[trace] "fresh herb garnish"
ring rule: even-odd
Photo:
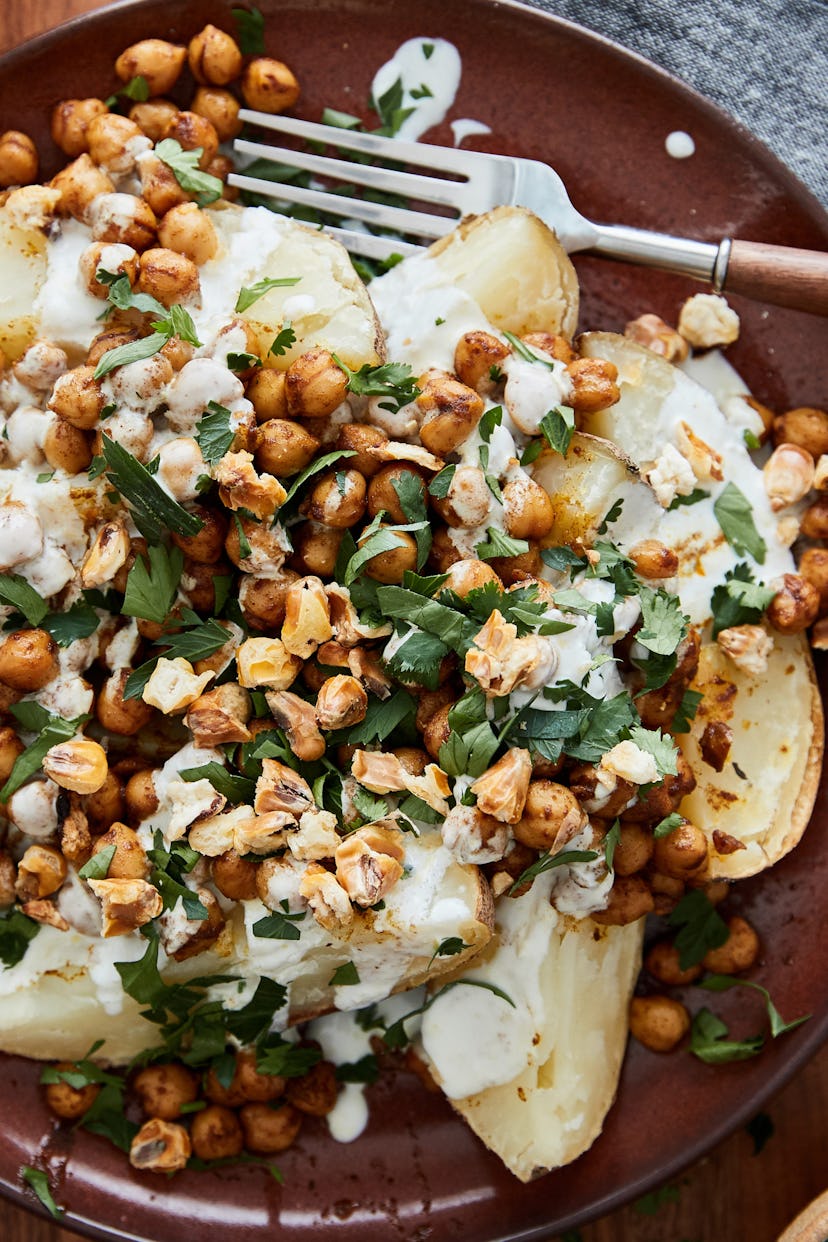
[[[238,804],[252,803],[255,793],[255,781],[229,772],[220,763],[213,761],[198,767],[181,769],[177,775],[186,782],[194,782],[206,780],[231,803]]]
[[[675,946],[679,953],[679,967],[683,971],[699,964],[709,950],[720,947],[728,938],[729,933],[727,925],[702,890],[696,889],[685,895],[668,917],[669,924],[680,929],[675,939]]]
[[[40,930],[40,924],[24,915],[21,911],[12,907],[0,913],[0,960],[5,968],[12,967],[22,960],[30,943]]]
[[[106,878],[117,847],[113,844],[105,847],[93,855],[78,871],[78,876],[83,879],[101,879]]]
[[[241,313],[247,309],[266,294],[276,288],[296,286],[300,281],[302,277],[284,277],[282,278],[264,278],[250,286],[240,288],[235,307],[236,313]]]
[[[280,911],[274,911],[268,915],[258,920],[253,924],[252,929],[254,936],[261,938],[270,938],[296,941],[300,939],[300,928],[294,925],[304,920],[305,912],[293,914]]]
[[[714,589],[711,598],[711,608],[713,615],[713,625],[712,634],[714,638],[723,630],[731,627],[756,623],[767,608],[776,593],[772,588],[757,584],[748,565],[742,561],[725,574],[725,582]]]
[[[701,1060],[708,1064],[721,1064],[748,1059],[758,1055],[764,1045],[764,1036],[760,1034],[738,1041],[727,1040],[728,1028],[723,1021],[706,1008],[702,1008],[692,1019],[690,1051]]]
[[[266,48],[264,38],[264,17],[260,10],[254,6],[250,9],[235,7],[230,10],[235,23],[239,48],[244,55],[261,56],[266,54]]]
[[[205,412],[197,425],[195,438],[198,443],[205,462],[215,464],[223,458],[233,443],[235,432],[231,424],[232,412],[215,401],[210,401]]]
[[[741,490],[733,482],[728,482],[715,500],[713,508],[720,527],[726,539],[738,554],[748,553],[760,564],[764,563],[767,549],[764,539],[760,535],[756,527],[750,502]]]
[[[176,547],[169,549],[159,544],[150,544],[147,550],[148,563],[140,553],[129,572],[121,611],[124,615],[143,619],[162,624],[168,616],[177,592],[183,568],[184,558],[180,549]]]
[[[336,968],[328,982],[328,986],[350,986],[357,985],[360,981],[358,971],[354,963],[349,961]]]
[[[717,992],[723,992],[735,987],[747,987],[759,992],[764,998],[766,1006],[772,1038],[776,1038],[795,1029],[810,1019],[812,1015],[808,1014],[788,1022],[784,1020],[773,1002],[767,989],[754,981],[721,974],[709,974],[697,985],[707,990]]]
[[[575,429],[574,408],[559,403],[545,414],[540,423],[540,429],[549,447],[563,456],[568,452]]]
[[[166,138],[155,144],[153,154],[170,168],[182,189],[192,194],[198,205],[203,207],[221,198],[224,188],[221,179],[199,169],[198,165],[204,149],[199,147],[184,151],[176,139]]]
[[[395,412],[416,399],[420,394],[412,369],[408,364],[388,363],[377,365],[365,364],[357,371],[353,371],[334,353],[333,359],[347,377],[347,387],[349,391],[359,395],[384,397],[388,400],[381,403],[382,408]]]
[[[35,589],[29,584],[25,578],[18,574],[2,573],[0,577],[0,601],[13,606],[21,612],[30,626],[38,627],[48,612],[48,605]]]
[[[524,870],[509,890],[509,896],[513,895],[525,884],[532,884],[538,876],[552,869],[560,866],[593,861],[599,857],[598,851],[590,850],[564,850],[554,855],[548,853],[542,856]]]
[[[9,709],[24,729],[38,734],[36,740],[23,751],[16,759],[9,777],[0,792],[0,800],[6,802],[16,790],[20,788],[26,780],[40,770],[43,759],[52,746],[74,737],[82,723],[86,722],[87,716],[66,720],[49,712],[35,701],[24,701],[12,705]]]
[[[203,521],[198,515],[189,512],[167,495],[144,465],[117,442],[104,435],[102,446],[108,477],[122,498],[129,503],[136,524],[150,543],[161,543],[165,534],[170,531],[185,536],[195,535],[203,528]]]
[[[64,1209],[58,1206],[55,1201],[50,1188],[47,1174],[41,1170],[25,1165],[20,1168],[21,1178],[32,1190],[40,1202],[55,1220],[60,1220],[64,1214]]]
[[[517,557],[529,551],[529,543],[525,540],[514,538],[490,525],[487,529],[487,539],[476,545],[475,552],[479,559],[484,560],[502,557]]]
[[[268,354],[278,357],[283,356],[294,344],[296,340],[296,334],[292,327],[291,320],[286,320],[269,347]]]

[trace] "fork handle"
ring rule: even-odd
[[[828,254],[749,241],[722,242],[716,269],[716,287],[724,291],[743,295],[758,301],[789,307],[821,315],[828,315]]]

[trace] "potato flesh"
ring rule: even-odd
[[[46,273],[46,237],[41,230],[12,223],[7,214],[0,208],[0,350],[9,362],[14,362],[37,336],[37,320],[32,309]]]

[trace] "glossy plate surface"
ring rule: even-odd
[[[817,816],[799,849],[767,875],[739,886],[729,907],[745,913],[760,930],[766,952],[756,978],[768,986],[785,1018],[811,1012],[812,1020],[747,1063],[709,1068],[685,1053],[661,1058],[634,1045],[627,1056],[617,1101],[599,1141],[576,1164],[523,1187],[475,1139],[440,1097],[428,1096],[408,1074],[372,1088],[370,1125],[358,1142],[334,1145],[321,1123],[307,1124],[298,1147],[281,1157],[284,1189],[256,1167],[178,1176],[173,1180],[133,1174],[122,1154],[94,1136],[52,1131],[37,1085],[38,1067],[19,1059],[0,1058],[0,1190],[26,1202],[17,1182],[19,1166],[43,1155],[68,1227],[98,1238],[174,1242],[199,1230],[224,1242],[258,1242],[275,1235],[283,1242],[461,1239],[465,1242],[544,1238],[607,1210],[670,1176],[746,1119],[828,1036],[828,854],[821,850],[826,823],[823,783]],[[448,119],[473,118],[489,125],[493,133],[468,145],[546,160],[559,170],[577,206],[590,216],[716,241],[725,235],[818,249],[828,249],[828,220],[814,198],[750,135],[686,88],[638,58],[578,28],[511,4],[480,0],[256,0],[267,18],[268,51],[292,65],[304,87],[298,114],[318,120],[325,105],[364,114],[373,72],[409,37],[445,37],[457,45],[464,61],[461,87]],[[59,164],[47,132],[51,105],[60,98],[108,94],[116,85],[111,64],[122,48],[142,37],[159,36],[185,42],[209,20],[232,30],[231,5],[212,0],[137,0],[78,20],[0,60],[0,128],[18,127],[35,135],[50,174]],[[761,400],[776,409],[821,402],[828,387],[825,321],[732,299],[744,323],[740,342],[728,354]],[[621,330],[628,319],[651,310],[674,322],[680,302],[696,287],[684,280],[588,259],[576,259],[583,290],[581,327]],[[763,1028],[761,998],[739,990],[715,998],[715,1006],[738,1037]],[[679,162],[666,154],[664,139],[672,130],[690,131],[697,148],[694,157]],[[427,138],[451,144],[446,125]],[[697,991],[691,1004],[698,1009],[709,997]]]

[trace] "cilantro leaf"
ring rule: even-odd
[[[383,616],[396,621],[407,621],[417,626],[421,630],[437,637],[449,648],[456,650],[470,645],[475,631],[474,625],[458,611],[402,587],[390,585],[378,587],[377,598]]]
[[[604,850],[605,860],[608,871],[613,871],[613,864],[615,851],[620,840],[621,830],[621,826],[620,819],[616,819],[604,838]]]
[[[653,653],[661,655],[672,655],[688,632],[689,618],[682,613],[680,603],[677,597],[668,595],[664,590],[655,590],[642,586],[638,593],[641,607],[642,625],[635,635],[636,641]]]
[[[436,689],[439,682],[441,662],[451,649],[437,637],[432,634],[413,629],[396,647],[392,655],[385,659],[385,664],[395,677],[402,682],[412,682],[430,689]]]
[[[233,7],[231,11],[236,27],[238,45],[244,55],[260,56],[265,54],[266,50],[264,39],[264,17],[260,10],[254,6],[250,9]]]
[[[416,702],[407,691],[400,689],[384,702],[371,698],[364,720],[349,729],[341,731],[349,744],[366,745],[375,741],[383,741],[406,719],[413,719],[416,709]],[[329,744],[331,737],[337,738],[337,734],[329,735]]]
[[[524,870],[509,890],[509,896],[513,895],[525,884],[531,884],[540,875],[547,871],[560,866],[592,861],[599,857],[598,851],[590,850],[564,850],[554,855],[548,853],[542,856]]]
[[[440,941],[433,953],[429,963],[429,968],[437,957],[450,957],[458,955],[471,946],[465,942],[461,937],[456,936],[452,937],[447,937]]]
[[[357,785],[353,793],[353,803],[360,816],[367,822],[371,822],[384,818],[388,813],[389,809],[387,801],[374,795],[369,791],[361,786]]]
[[[574,408],[560,404],[548,411],[540,421],[539,428],[551,449],[566,457],[575,429]]]
[[[287,1004],[287,988],[275,981],[262,977],[250,1002],[240,1010],[230,1011],[225,1014],[225,1021],[228,1031],[243,1044],[255,1043],[262,1035],[270,1030],[274,1014]]]
[[[298,491],[308,479],[329,466],[340,460],[356,456],[356,450],[334,450],[317,458],[299,474],[294,479],[288,491],[282,506],[282,510],[291,502]]]
[[[170,168],[182,189],[192,194],[199,206],[203,207],[221,198],[223,191],[223,183],[219,178],[200,170],[198,164],[204,149],[200,148],[185,151],[175,139],[166,138],[155,144],[154,155]]]
[[[490,525],[487,529],[487,539],[476,545],[475,552],[479,559],[484,560],[501,557],[516,557],[529,551],[529,543],[525,540],[514,538]]]
[[[104,435],[102,445],[108,476],[119,493],[130,505],[135,522],[150,543],[160,543],[165,533],[169,531],[186,536],[196,535],[203,527],[203,520],[195,514],[189,512],[167,495],[144,465],[117,442]]]
[[[233,442],[235,434],[230,422],[232,416],[230,410],[214,401],[209,401],[207,410],[198,423],[195,438],[198,443],[205,462],[215,464],[227,453]]]
[[[393,84],[378,98],[372,100],[372,105],[377,112],[382,122],[382,126],[377,132],[381,135],[391,137],[395,135],[406,118],[412,114],[414,108],[402,108],[403,92],[402,78],[397,78]]]
[[[597,534],[603,534],[607,532],[608,527],[618,520],[623,509],[624,502],[623,498],[618,498],[612,505],[597,528]]]
[[[727,1039],[728,1028],[724,1022],[706,1008],[702,1008],[694,1017],[691,1029],[690,1051],[701,1060],[708,1064],[719,1064],[748,1059],[758,1054],[764,1045],[764,1037],[760,1034],[741,1041],[731,1041]]]
[[[264,278],[250,286],[241,288],[235,306],[235,312],[240,313],[246,310],[263,296],[275,288],[288,287],[294,286],[300,282],[301,277],[285,277],[281,278]]]
[[[764,998],[768,1015],[772,1039],[795,1029],[811,1018],[810,1014],[802,1016],[789,1022],[784,1020],[774,1004],[767,989],[754,981],[721,974],[710,974],[697,985],[711,991],[720,992],[729,990],[734,987],[747,987],[759,992]]]
[[[0,960],[5,968],[12,967],[22,960],[30,943],[40,930],[40,924],[25,915],[19,910],[12,907],[0,913]]]
[[[382,403],[382,408],[395,412],[421,395],[412,370],[408,364],[396,363],[387,363],[373,366],[366,363],[357,371],[352,370],[334,353],[334,361],[346,375],[348,391],[361,395],[388,398],[389,404]]]
[[[40,1202],[55,1220],[60,1220],[64,1214],[64,1209],[57,1206],[51,1191],[47,1174],[41,1170],[25,1165],[20,1170],[21,1178],[32,1190]]]
[[[578,740],[566,744],[566,753],[585,762],[597,763],[603,755],[615,745],[637,721],[638,716],[628,694],[622,693],[609,700],[589,699],[589,712]]]
[[[748,553],[760,564],[764,563],[767,549],[764,540],[760,535],[756,527],[750,502],[741,490],[733,482],[728,482],[715,500],[713,508],[721,529],[726,539],[738,554]]]
[[[456,464],[451,463],[438,472],[432,480],[428,490],[431,496],[439,499],[443,499],[447,496],[457,468]]]
[[[292,327],[292,321],[286,320],[269,347],[268,354],[278,357],[282,356],[292,347],[296,340],[296,334]]]
[[[93,855],[78,871],[79,877],[83,879],[102,879],[106,877],[117,847],[113,844],[105,847]]]
[[[49,612],[41,624],[61,647],[67,647],[77,640],[91,636],[99,628],[100,619],[92,607],[85,600],[77,600],[66,612]]]
[[[758,621],[774,597],[773,589],[756,583],[748,564],[741,562],[725,574],[725,582],[714,589],[711,598],[711,608],[713,615],[713,626],[712,633],[713,639],[724,629],[745,624],[752,624]]]
[[[373,1053],[368,1053],[355,1062],[348,1062],[337,1065],[336,1070],[336,1081],[343,1083],[362,1083],[370,1085],[378,1081],[380,1070],[377,1058]]]
[[[234,804],[252,803],[255,793],[255,781],[229,772],[219,762],[211,761],[201,766],[179,770],[178,776],[186,782],[195,782],[207,779],[215,789]]]
[[[300,930],[295,924],[305,919],[305,912],[294,914],[279,911],[275,911],[270,914],[258,920],[253,924],[252,929],[254,936],[261,938],[272,938],[296,941],[300,939]]]
[[[499,746],[499,740],[487,720],[466,730],[462,735],[452,730],[447,741],[440,746],[438,756],[439,765],[449,776],[470,775],[477,778],[487,769]]]
[[[667,918],[669,924],[680,929],[675,939],[675,946],[679,953],[680,970],[686,970],[700,963],[707,952],[724,944],[729,934],[727,925],[702,890],[698,889],[686,894]]]
[[[670,727],[672,734],[688,733],[703,698],[703,693],[687,689],[684,693],[681,701],[677,709]]]
[[[692,506],[708,498],[710,494],[703,490],[695,488],[688,494],[677,494],[667,507],[667,512],[672,511],[682,506]]]
[[[303,1077],[322,1059],[322,1052],[317,1048],[300,1046],[284,1040],[267,1042],[257,1053],[256,1069],[258,1073],[288,1078]]]
[[[684,817],[674,811],[659,821],[653,830],[653,835],[655,839],[660,839],[669,835],[685,822]]]
[[[161,624],[166,620],[176,595],[182,572],[184,559],[182,551],[176,547],[168,549],[162,545],[150,545],[147,550],[149,566],[143,555],[138,555],[128,575],[121,612],[127,616],[140,618]]]
[[[110,1082],[103,1086],[91,1106],[83,1116],[79,1124],[86,1130],[103,1137],[125,1152],[129,1152],[132,1141],[139,1128],[137,1124],[127,1118],[124,1111],[123,1085]]]
[[[140,1004],[148,1004],[154,1008],[163,998],[168,989],[160,975],[157,964],[159,941],[156,935],[149,938],[145,952],[138,961],[116,962],[115,968],[120,977],[124,991]]]
[[[650,730],[636,724],[629,729],[629,737],[640,749],[653,757],[660,777],[677,774],[677,764],[678,750],[670,735],[663,735],[660,730]]]
[[[428,556],[432,541],[425,498],[425,488],[420,477],[411,471],[402,471],[398,477],[392,480],[392,486],[398,497],[401,508],[408,523],[417,524],[413,532],[417,548],[417,569],[421,570]]]
[[[349,961],[336,968],[328,982],[328,986],[352,986],[358,984],[360,981],[358,970],[353,962]]]
[[[96,367],[93,378],[97,380],[103,377],[118,367],[149,358],[157,354],[169,338],[167,334],[162,332],[154,332],[147,336],[112,349],[103,354]]]
[[[26,780],[40,770],[43,759],[52,746],[74,737],[80,724],[87,720],[86,716],[68,720],[42,710],[41,722],[37,729],[39,736],[16,759],[10,774],[0,793],[0,800],[7,801],[15,791],[21,787]],[[27,703],[12,704],[10,710],[26,729]]]
[[[13,606],[21,612],[30,626],[38,627],[48,612],[48,606],[45,601],[23,576],[16,574],[2,573],[0,577],[0,601]]]

